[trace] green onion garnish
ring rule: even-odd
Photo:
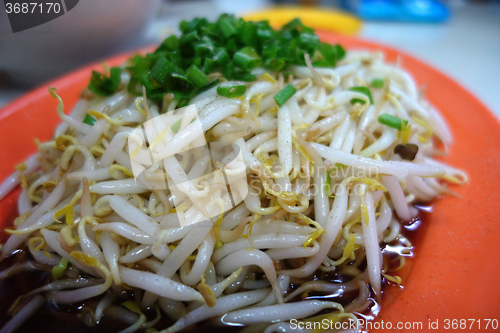
[[[114,67],[109,70],[110,76],[108,77],[104,74],[100,73],[96,71],[92,71],[91,79],[88,88],[90,91],[99,96],[108,96],[113,94],[118,88],[120,84],[121,79],[120,74],[121,76],[121,68],[117,67]]]
[[[336,198],[336,196],[330,194],[331,182],[331,174],[336,171],[345,166],[345,165],[340,163],[336,163],[333,169],[327,172],[326,179],[325,183],[324,188],[325,193],[331,198]]]
[[[378,117],[378,119],[379,123],[401,131],[402,127],[402,122],[404,122],[406,126],[409,122],[407,120],[403,120],[397,117],[384,113]]]
[[[93,126],[95,124],[96,120],[95,118],[91,116],[87,113],[84,118],[82,122],[89,125]]]
[[[216,64],[221,66],[226,64],[230,62],[230,58],[226,50],[222,49],[221,49],[215,53],[213,57],[213,60]]]
[[[331,198],[335,198],[336,196],[330,194],[331,183],[331,179],[330,172],[327,172],[326,179],[324,187],[324,190],[327,196]]]
[[[332,45],[325,43],[321,42],[319,46],[319,51],[323,57],[326,62],[332,67],[336,65],[336,63],[344,57],[346,53],[342,46],[338,45]]]
[[[296,88],[291,84],[287,84],[284,88],[279,91],[274,97],[274,98],[276,102],[280,107],[284,105],[296,92]]]
[[[348,90],[361,93],[365,95],[369,98],[370,103],[374,104],[373,103],[373,101],[371,93],[369,89],[369,88],[362,86],[357,86],[359,87],[354,87],[348,88]],[[353,98],[350,102],[352,104],[356,103],[365,104],[365,101],[357,98]]]
[[[187,71],[185,76],[199,88],[206,86],[209,82],[209,79],[207,75],[206,75],[199,69],[194,65],[192,65]]]
[[[245,94],[247,88],[245,84],[227,82],[223,83],[217,87],[217,94],[221,96],[231,98],[241,96]]]
[[[225,38],[228,38],[236,34],[236,30],[233,24],[230,19],[226,17],[221,20],[220,19],[217,23],[218,27]]]
[[[182,21],[179,25],[181,36],[168,36],[154,52],[144,55],[137,55],[130,59],[125,70],[131,75],[127,89],[129,93],[135,96],[142,96],[144,87],[148,98],[162,104],[164,95],[170,93],[179,101],[178,106],[187,105],[193,96],[200,93],[209,83],[210,73],[220,73],[225,80],[253,81],[257,78],[251,71],[258,67],[279,73],[289,71],[292,65],[305,65],[304,55],[308,54],[313,61],[313,66],[334,67],[345,55],[345,50],[339,45],[330,45],[320,41],[314,30],[303,25],[299,19],[293,20],[278,30],[274,30],[267,21],[249,22],[231,15],[223,14],[214,23],[202,18],[195,18],[190,21]],[[110,69],[110,78],[95,71],[88,88],[99,96],[112,95],[120,86],[120,68]]]
[[[236,52],[233,57],[233,62],[235,66],[236,67],[240,68],[245,71],[250,71],[256,67],[259,62],[260,58],[256,52],[250,47],[246,47]]]
[[[56,279],[60,279],[63,275],[66,269],[67,269],[68,261],[66,258],[62,258],[57,266],[54,266],[52,270],[52,274],[55,280]]]
[[[257,77],[249,72],[239,71],[235,71],[233,74],[234,79],[241,81],[250,82],[255,81]]]
[[[218,85],[221,81],[221,80],[217,78],[217,79],[212,80],[210,83],[203,87],[198,90],[197,93],[200,94],[203,92],[208,90]]]
[[[377,88],[383,88],[384,84],[384,79],[373,79],[370,84],[372,87]]]
[[[173,133],[177,133],[180,128],[181,124],[182,118],[180,119],[173,125],[172,125],[171,129]]]
[[[164,57],[160,57],[156,62],[152,68],[150,74],[150,78],[155,81],[155,83],[159,84],[159,85],[165,82],[165,80],[169,74],[170,73],[176,69],[174,65],[168,60]]]

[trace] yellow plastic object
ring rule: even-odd
[[[257,21],[268,20],[271,26],[276,29],[282,27],[283,25],[296,18],[300,18],[303,24],[314,29],[333,32],[352,36],[358,33],[362,26],[362,21],[353,16],[336,10],[326,8],[297,6],[287,6],[283,7],[279,6],[243,15],[244,20]]]

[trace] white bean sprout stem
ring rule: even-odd
[[[18,203],[19,216],[7,231],[11,235],[0,251],[2,261],[27,246],[30,261],[1,272],[2,279],[27,271],[61,269],[61,277],[23,297],[13,318],[0,332],[13,332],[48,300],[57,304],[78,303],[96,297],[95,322],[109,315],[131,325],[126,332],[171,322],[162,332],[177,332],[208,319],[230,325],[259,325],[268,332],[292,332],[290,319],[314,320],[321,311],[338,320],[357,320],[354,312],[368,311],[382,296],[383,282],[402,283],[396,273],[413,247],[404,234],[404,225],[413,221],[418,213],[415,204],[449,192],[445,183],[464,184],[468,179],[466,173],[433,159],[438,138],[446,151],[453,140],[443,117],[417,94],[417,85],[408,72],[384,62],[379,55],[363,52],[351,52],[334,68],[314,68],[307,54],[305,66],[293,66],[295,78],[260,69],[261,78],[247,84],[246,94],[236,98],[219,97],[215,86],[190,100],[197,107],[183,113],[174,110],[180,101],[168,95],[163,108],[145,96],[137,98],[126,91],[129,75],[122,76],[122,88],[113,96],[81,99],[70,114],[65,112],[61,97],[51,90],[60,103],[56,111],[63,122],[55,131],[55,138],[44,144],[0,185],[0,201],[19,185],[23,187]],[[181,156],[186,150],[204,145],[205,140],[212,147],[225,142],[238,149],[240,161],[230,151],[224,151],[217,165],[210,166],[216,157],[196,153],[194,162]],[[149,162],[139,180],[133,178],[134,139],[162,159]],[[288,81],[297,92],[279,107],[273,98]],[[140,184],[156,180],[180,182],[177,191],[165,186],[150,189]],[[400,129],[379,121],[381,115],[404,118]],[[143,133],[159,135],[146,147],[141,126],[149,121],[155,124]],[[175,125],[162,125],[158,119],[171,109]],[[93,126],[81,121],[86,114],[101,115]],[[231,196],[225,181],[239,174],[243,175],[231,184]],[[158,318],[146,318],[146,308],[158,311]],[[354,298],[343,298],[344,308],[334,298],[356,294]],[[248,195],[232,186],[236,183],[248,189]],[[353,88],[370,88],[371,96]],[[181,215],[190,225],[179,225]],[[389,251],[392,247],[402,249],[398,254]],[[212,171],[215,176],[210,182],[206,175]],[[343,281],[331,281],[332,274]],[[377,79],[379,86],[370,86]],[[144,149],[142,157],[150,156]]]

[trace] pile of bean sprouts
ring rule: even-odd
[[[59,100],[58,113],[63,122],[55,131],[54,140],[38,144],[38,152],[16,167],[17,171],[0,186],[0,199],[20,184],[22,189],[18,202],[19,216],[7,231],[10,235],[1,252],[2,260],[24,248],[30,255],[30,260],[0,272],[0,278],[32,270],[50,270],[67,261],[67,267],[47,285],[20,297],[10,309],[12,319],[0,332],[12,332],[47,302],[58,304],[81,304],[92,298],[99,300],[86,319],[94,325],[107,315],[129,325],[123,332],[142,330],[176,332],[208,320],[210,325],[239,325],[266,332],[296,332],[290,323],[291,319],[307,322],[328,318],[337,321],[358,321],[356,313],[363,313],[381,298],[383,281],[402,282],[395,271],[403,266],[405,257],[411,253],[412,245],[402,234],[405,225],[419,216],[414,203],[429,201],[448,191],[444,181],[461,184],[468,180],[463,172],[434,159],[447,151],[452,139],[443,118],[423,97],[412,77],[397,64],[387,64],[380,53],[350,52],[333,68],[313,68],[307,56],[307,66],[292,68],[294,76],[257,69],[253,71],[258,80],[248,83],[244,97],[232,98],[218,97],[216,87],[193,97],[207,142],[225,142],[238,144],[246,167],[249,195],[233,209],[212,219],[180,227],[169,189],[147,189],[137,185],[132,174],[127,138],[137,126],[166,112],[176,110],[178,101],[167,95],[162,106],[146,98],[129,95],[126,87],[131,76],[124,70],[118,92],[110,97],[99,97],[87,92],[70,113],[66,114],[62,100],[54,88],[49,92]],[[396,130],[377,121],[382,112],[407,120],[411,128],[406,139]],[[404,140],[419,147],[413,161],[404,161],[393,149]],[[280,108],[273,97],[289,82],[298,91]],[[171,136],[172,142],[186,142],[179,149],[190,146],[189,121],[183,122],[180,130]],[[371,88],[373,104],[364,93],[348,90],[352,86],[368,86],[373,79],[384,79],[383,87]],[[196,187],[210,201],[220,197],[220,186]],[[394,258],[384,251],[386,245],[399,246],[401,252]],[[162,171],[170,177],[176,173],[185,176],[192,171],[175,168]],[[91,126],[81,121],[88,113],[98,120]],[[196,214],[202,207],[184,207],[186,214]],[[342,281],[320,279],[328,274],[342,277]],[[347,304],[335,301],[347,294],[353,295]],[[169,327],[158,327],[159,319],[172,323]],[[156,317],[146,316],[146,309],[156,310]],[[333,295],[328,298],[313,297],[326,294]]]

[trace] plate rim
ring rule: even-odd
[[[362,44],[371,49],[382,49],[385,53],[387,51],[394,52],[425,67],[442,79],[444,79],[448,85],[452,85],[455,90],[459,91],[474,104],[478,105],[482,116],[487,118],[491,126],[500,131],[500,119],[477,97],[459,83],[442,72],[433,66],[405,52],[379,42],[375,42],[356,37],[342,36],[329,32],[317,31],[318,35],[324,39],[331,41],[337,41],[341,44],[345,41],[356,44]],[[71,86],[73,81],[84,76],[88,77],[92,69],[99,68],[101,61],[97,61],[79,68],[40,85],[27,93],[22,95],[3,107],[0,111],[0,122],[9,116],[21,110],[29,104],[35,102],[47,94],[47,88],[51,86]],[[405,300],[401,298],[402,302],[398,299],[392,305],[383,303],[381,314],[377,317],[376,321],[379,322],[384,319],[388,318],[392,320],[396,318],[413,318],[416,316],[406,316],[393,308],[400,306]],[[141,49],[123,53],[110,57],[104,59],[108,64],[113,65],[122,63],[130,56],[138,52],[143,52],[151,49],[151,45]],[[355,49],[355,47],[347,47],[347,49]],[[440,109],[440,113],[448,114]],[[394,311],[393,315],[387,312]],[[404,288],[400,294],[404,294]],[[456,149],[455,144],[452,149]],[[499,291],[496,296],[500,296]]]

